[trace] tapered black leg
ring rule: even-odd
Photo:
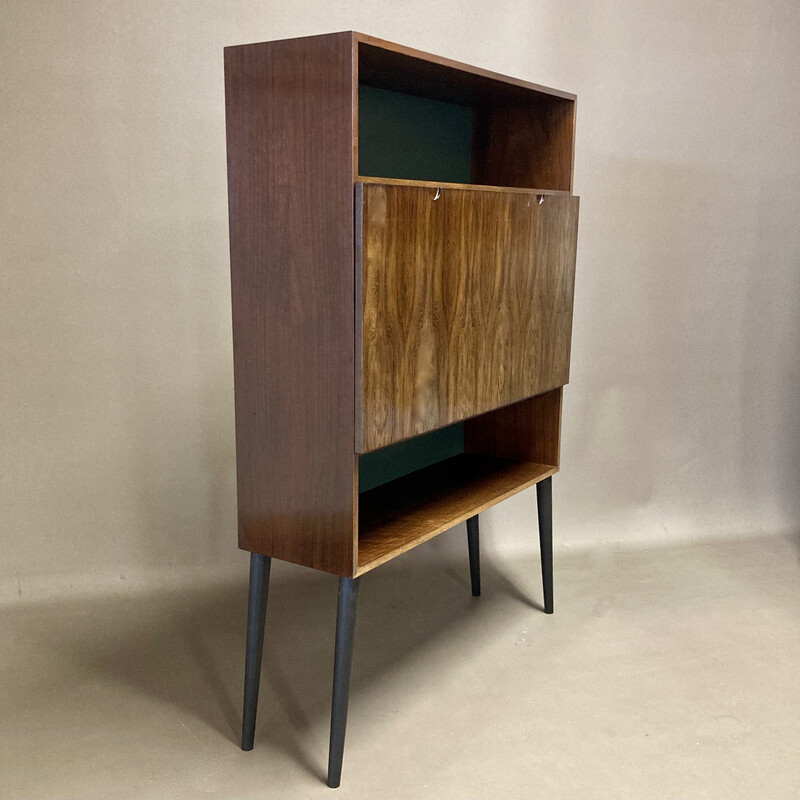
[[[536,484],[537,492],[537,503],[543,587],[545,613],[553,614],[553,571],[552,548],[552,488],[551,477]]]
[[[480,561],[479,532],[479,519],[477,514],[466,521],[472,591],[472,595],[476,597],[480,596],[481,592]]]
[[[336,788],[340,785],[347,717],[358,599],[359,578],[340,577],[339,583],[333,686],[330,741],[327,785],[332,788]]]
[[[252,553],[250,564],[249,601],[248,610],[244,694],[242,737],[241,749],[248,751],[253,748],[263,646],[264,630],[271,561],[270,557]]]

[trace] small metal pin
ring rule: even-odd
[[[440,199],[439,198],[441,194],[441,187],[437,187],[436,193],[433,199],[434,201],[438,199]]]
[[[544,195],[538,195],[538,204],[541,205],[543,204],[544,200]]]

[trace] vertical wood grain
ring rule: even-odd
[[[354,73],[352,33],[344,33],[226,48],[225,67],[236,425],[239,544],[244,549],[346,576],[353,575],[356,521],[354,435],[354,280],[353,275]]]
[[[363,205],[361,269],[360,396],[361,402],[359,452],[365,452],[515,402],[568,382],[578,198],[565,195],[546,196],[541,204],[535,194],[453,189],[436,190],[414,186],[365,184],[359,189]]]
[[[484,106],[475,109],[473,120],[473,183],[515,187],[572,191],[576,102],[572,100],[549,98],[521,105]]]
[[[465,452],[516,460],[533,462],[558,468],[560,464],[560,447],[562,387],[549,392],[535,396],[487,413],[466,421],[464,427]]]

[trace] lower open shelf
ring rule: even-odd
[[[557,472],[556,466],[494,458],[489,456],[463,453],[377,487],[361,494],[359,502],[358,565],[356,574],[362,574],[522,490]]]

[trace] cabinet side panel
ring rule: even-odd
[[[560,464],[560,446],[562,387],[524,400],[469,420],[465,424],[465,448],[466,452],[549,465],[558,468]]]
[[[225,68],[236,425],[239,545],[244,549],[342,575],[353,575],[354,516],[354,416],[353,83],[352,35],[348,33],[226,48]]]
[[[483,107],[476,109],[474,116],[473,163],[473,183],[566,191],[572,191],[576,102],[570,100],[548,99],[531,104],[516,106]]]

